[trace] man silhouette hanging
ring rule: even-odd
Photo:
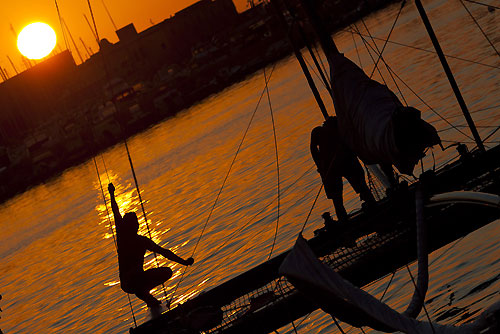
[[[355,191],[360,195],[360,199],[369,205],[376,201],[366,183],[364,176],[364,171],[355,154],[343,144],[339,135],[338,126],[336,117],[329,117],[322,125],[317,127],[312,130],[310,148],[313,159],[321,176],[327,198],[332,199],[336,212],[337,217],[340,221],[349,219],[343,203],[343,189],[342,176],[347,179]]]
[[[175,254],[171,251],[163,248],[148,238],[137,234],[139,226],[137,215],[133,212],[128,212],[122,218],[115,197],[115,187],[111,182],[108,187],[111,200],[111,204],[114,216],[116,231],[120,281],[122,290],[127,293],[134,294],[140,299],[144,301],[151,310],[153,315],[157,315],[157,310],[161,308],[161,302],[150,294],[150,290],[171,278],[172,274],[172,270],[168,267],[155,268],[144,271],[143,267],[145,251],[148,250],[159,254],[170,260],[186,266],[192,265],[194,261],[193,257],[185,260]]]

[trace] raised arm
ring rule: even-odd
[[[154,252],[159,254],[170,260],[186,266],[192,265],[194,263],[194,259],[190,257],[186,260],[185,260],[173,253],[173,252],[158,245],[150,239],[146,238],[148,240],[147,249]]]
[[[111,205],[114,216],[115,222],[115,224],[121,222],[122,218],[116,201],[114,191],[115,193],[115,188],[113,184],[111,182],[108,186],[108,190],[110,195],[111,201]]]

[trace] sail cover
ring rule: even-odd
[[[412,175],[414,167],[423,156],[424,149],[437,144],[441,141],[434,127],[422,120],[418,109],[403,106],[395,94],[385,86],[371,79],[355,64],[340,53],[333,53],[328,56],[331,73],[333,96],[341,134],[344,141],[360,158],[365,164],[383,164],[396,166],[401,173]]]
[[[398,331],[415,334],[422,333],[452,334],[460,334],[474,333],[470,325],[458,327],[433,324],[409,318],[399,313],[366,292],[356,287],[344,279],[336,272],[318,260],[303,237],[299,235],[295,245],[280,267],[279,272],[283,275],[300,291],[325,311],[335,317],[356,327],[369,326],[379,331],[390,332]]]

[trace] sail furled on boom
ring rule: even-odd
[[[400,313],[378,299],[344,279],[336,272],[325,264],[318,260],[304,238],[300,234],[295,245],[279,268],[279,273],[283,275],[302,293],[310,300],[332,316],[355,327],[368,326],[378,331],[390,333],[398,331],[411,334],[431,333],[440,334],[470,334],[479,333],[488,328],[490,324],[488,318],[500,310],[500,301],[485,311],[471,323],[459,326],[446,325],[417,320]]]
[[[405,107],[388,87],[370,78],[355,64],[339,52],[332,52],[327,56],[330,67],[332,86],[332,97],[334,101],[339,124],[339,129],[345,144],[353,150],[365,164],[392,164],[402,173],[411,175],[415,166],[424,155],[425,149],[440,143],[440,139],[435,128],[421,119],[420,111],[411,107]]]

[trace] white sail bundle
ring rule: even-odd
[[[284,275],[297,289],[326,312],[356,327],[369,326],[377,330],[388,332],[400,331],[405,333],[418,334],[426,333],[445,334],[458,334],[481,333],[485,329],[484,333],[494,333],[489,331],[491,314],[499,314],[500,303],[495,304],[487,310],[473,323],[457,327],[449,325],[441,325],[413,319],[397,312],[368,293],[345,280],[337,273],[329,267],[318,260],[303,237],[299,235],[295,245],[290,253],[285,259],[279,269],[280,274]]]
[[[440,142],[439,137],[435,129],[420,118],[420,113],[417,109],[403,106],[395,94],[385,86],[370,78],[354,63],[339,53],[332,53],[327,57],[330,65],[333,96],[341,134],[345,144],[367,164],[383,164],[396,166],[401,173],[412,174],[414,166],[422,156],[425,149]]]

